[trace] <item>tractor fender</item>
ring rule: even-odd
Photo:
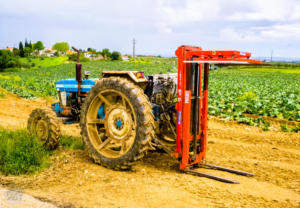
[[[105,71],[101,73],[101,77],[103,78],[114,77],[120,77],[125,78],[129,80],[143,89],[145,89],[149,82],[147,78],[145,77],[143,72],[133,71]]]

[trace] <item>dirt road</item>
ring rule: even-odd
[[[233,123],[223,122],[217,119],[209,119],[209,129],[207,161],[212,163],[256,173],[254,177],[250,178],[213,170],[202,170],[218,175],[238,180],[240,184],[227,184],[205,178],[185,174],[178,172],[178,163],[163,153],[152,152],[131,171],[114,171],[94,164],[87,155],[85,151],[79,150],[65,150],[59,149],[52,155],[52,166],[37,175],[7,176],[0,175],[0,184],[4,186],[14,185],[21,188],[24,192],[61,207],[252,207],[300,207],[300,133],[283,133],[275,129],[265,132],[259,128]],[[44,100],[28,101],[8,94],[5,99],[0,99],[0,119],[1,125],[10,128],[25,127],[28,115],[33,108],[46,104]],[[63,127],[63,134],[79,135],[79,128],[75,125]]]
[[[11,188],[9,189],[5,189],[0,187],[0,207],[3,208],[50,208],[55,208],[57,207],[49,203],[43,202],[26,194],[23,193],[22,190],[15,190]]]

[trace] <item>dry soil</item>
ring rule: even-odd
[[[201,169],[203,171],[238,180],[241,184],[228,184],[182,173],[178,169],[178,162],[163,153],[151,152],[141,161],[137,165],[133,171],[115,171],[105,168],[93,163],[84,150],[68,150],[60,149],[56,150],[51,158],[52,165],[40,173],[33,175],[9,176],[0,175],[0,185],[5,187],[14,186],[35,197],[60,207],[172,207],[288,207],[300,207],[300,133],[288,133],[280,132],[276,126],[265,132],[259,128],[239,124],[232,122],[225,122],[215,118],[209,118],[209,124],[207,161],[211,163],[255,173],[255,177],[245,177],[214,170]],[[51,101],[39,100],[29,101],[5,92],[7,97],[0,99],[0,126],[13,129],[25,127],[27,119],[32,109],[41,106],[49,105]],[[77,125],[63,126],[62,133],[79,136],[80,129]]]

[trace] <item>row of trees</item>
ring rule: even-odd
[[[15,56],[25,57],[32,56],[30,55],[34,52],[37,55],[39,55],[40,51],[44,49],[45,48],[43,43],[42,41],[38,41],[35,43],[28,42],[26,38],[24,45],[22,41],[19,42],[19,47],[18,49],[16,48],[13,49],[13,52]]]
[[[25,39],[25,42],[20,41],[19,44],[19,48],[13,48],[13,51],[7,50],[0,50],[0,71],[1,71],[6,68],[17,67],[23,67],[21,62],[19,61],[18,57],[25,57],[36,56],[40,55],[40,52],[45,49],[45,47],[42,41],[37,41],[36,43],[32,43],[32,42]],[[102,49],[101,51],[97,51],[97,50],[92,48],[88,48],[87,51],[90,54],[89,57],[99,57],[100,55],[106,60],[121,60],[122,56],[120,52],[116,51],[110,52],[111,51],[107,48]],[[69,43],[65,42],[58,42],[58,43],[53,44],[52,49],[56,51],[54,55],[58,56],[63,53],[64,53],[70,49]],[[82,55],[82,59],[86,61],[90,60],[82,54],[86,51],[80,49]],[[76,54],[72,54],[74,55],[69,55],[69,59],[72,60],[76,61]],[[49,49],[48,53],[50,53],[51,49]]]
[[[41,50],[44,50],[45,48],[45,47],[42,41],[38,41],[35,43],[28,42],[26,38],[24,43],[24,45],[22,41],[19,42],[19,48],[15,48],[13,49],[13,53],[15,56],[26,57],[33,55],[31,54],[38,55],[39,55]],[[66,42],[58,42],[53,45],[52,49],[56,50],[58,53],[65,52],[70,49],[69,44]]]
[[[12,53],[16,56],[25,57],[31,56],[32,54],[37,56],[41,53],[39,52],[45,49],[45,47],[42,41],[37,41],[36,43],[32,43],[26,39],[25,40],[24,45],[22,41],[19,42],[19,48],[14,48]],[[111,51],[107,48],[102,49],[101,51],[96,51],[98,50],[91,48],[89,48],[86,50],[94,55],[102,55],[105,60],[121,60],[122,56],[120,52],[116,51],[110,52]],[[70,50],[70,45],[66,42],[56,42],[52,47],[52,49],[57,51],[55,55],[58,56],[62,53],[66,53],[66,51]],[[80,49],[81,52],[85,52],[84,51]]]
[[[110,52],[111,51],[107,48],[102,49],[102,51],[98,51],[97,53],[96,49],[90,48],[88,48],[87,51],[92,53],[94,54],[98,54],[102,55],[105,60],[121,60],[122,58],[122,56],[120,52],[116,51]]]

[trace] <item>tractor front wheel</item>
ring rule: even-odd
[[[146,153],[149,147],[154,134],[154,121],[150,104],[142,89],[126,79],[114,77],[101,79],[91,90],[89,94],[86,98],[82,108],[80,126],[81,124],[81,133],[89,154],[95,162],[112,169],[130,169],[134,162],[143,157]],[[99,115],[100,110],[103,114]]]
[[[37,136],[44,146],[50,150],[54,149],[58,146],[60,133],[60,129],[56,115],[49,107],[49,109],[43,108],[45,109],[37,109],[33,110],[29,117],[28,122],[27,129],[28,127],[29,132]]]

